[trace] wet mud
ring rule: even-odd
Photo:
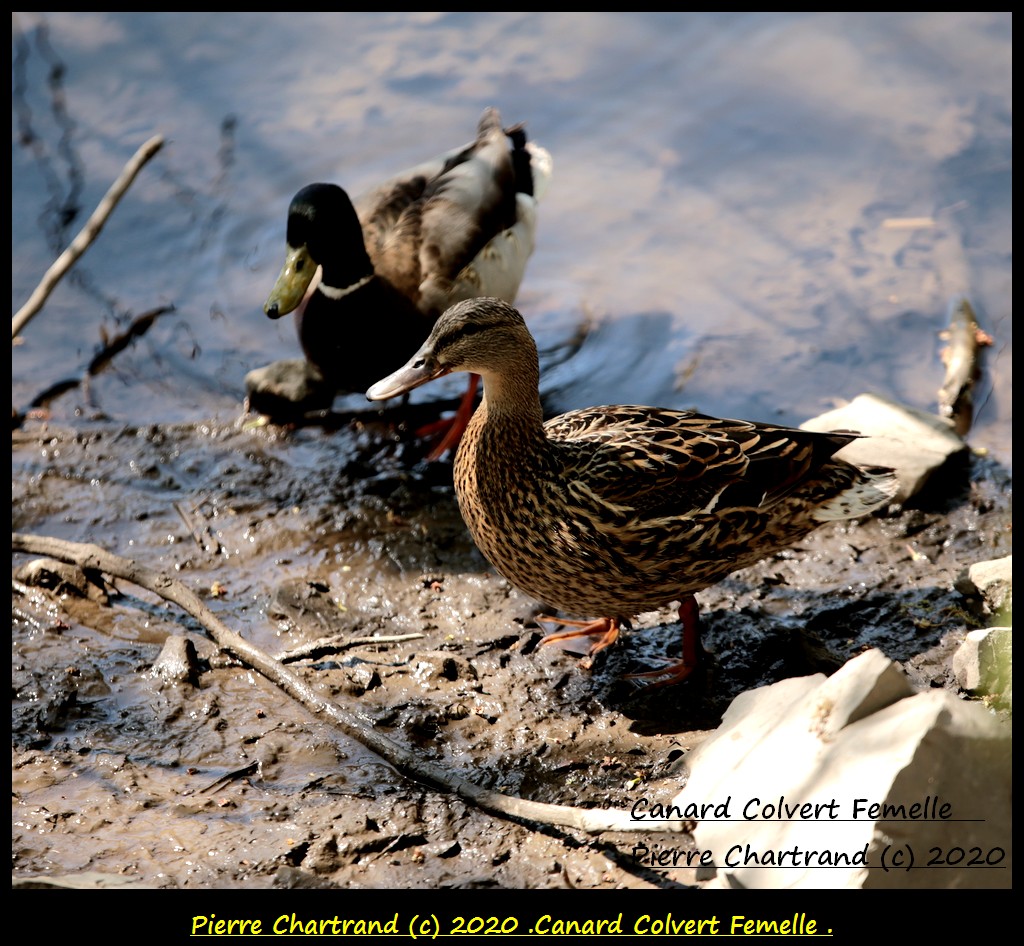
[[[89,542],[177,576],[243,637],[284,660],[325,697],[448,771],[509,795],[573,806],[630,808],[639,797],[668,800],[679,787],[680,765],[741,691],[792,676],[831,672],[866,648],[879,647],[923,687],[956,688],[949,659],[966,632],[985,620],[953,586],[968,564],[1010,554],[1010,473],[990,459],[972,454],[942,473],[912,507],[821,529],[806,541],[699,594],[707,659],[698,673],[681,685],[646,690],[624,676],[679,654],[680,626],[672,608],[640,615],[631,631],[584,671],[573,654],[538,645],[545,631],[533,620],[542,608],[496,575],[473,547],[457,510],[448,462],[424,464],[422,444],[390,414],[366,413],[328,428],[260,427],[244,416],[232,425],[188,424],[141,428],[84,420],[76,430],[30,419],[13,436],[13,529]],[[674,887],[706,882],[695,870],[652,871],[634,866],[627,855],[638,837],[543,829],[481,811],[451,793],[411,780],[216,646],[195,620],[148,592],[118,579],[100,596],[14,584],[12,685],[13,869],[15,878],[77,875],[155,887],[593,888]],[[161,657],[165,642],[176,637],[195,644],[191,665],[183,647]],[[32,557],[15,555],[16,571]]]

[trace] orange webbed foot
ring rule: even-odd
[[[641,689],[645,691],[680,683],[689,677],[696,668],[682,659],[667,660],[664,667],[648,671],[629,674],[625,675],[625,679],[664,678],[655,680]]]
[[[703,649],[700,640],[700,631],[699,610],[695,598],[691,595],[681,602],[679,609],[679,616],[682,626],[682,658],[673,660],[666,660],[665,665],[658,669],[626,675],[625,679],[651,679],[663,677],[642,688],[644,692],[650,690],[683,682],[691,675],[698,665]]]
[[[548,634],[540,642],[540,647],[553,643],[559,644],[565,650],[584,654],[581,665],[588,669],[592,666],[594,656],[602,650],[612,645],[618,638],[620,631],[619,621],[611,618],[603,618],[590,621],[578,621],[541,615],[537,621],[550,621],[573,629]],[[572,645],[564,646],[560,642],[576,640],[584,637],[593,638],[592,643],[583,650]]]

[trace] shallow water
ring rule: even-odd
[[[57,417],[98,410],[131,423],[229,419],[239,411],[246,370],[299,351],[290,318],[272,324],[260,309],[283,258],[285,212],[292,193],[310,180],[331,178],[356,193],[392,173],[472,137],[481,108],[493,103],[553,152],[556,173],[542,209],[539,244],[518,299],[543,349],[559,345],[587,318],[598,325],[578,354],[543,378],[553,410],[602,402],[645,402],[795,424],[867,389],[931,410],[944,372],[938,354],[950,299],[966,293],[992,337],[971,442],[1011,464],[1011,22],[1009,14],[471,14],[206,14],[16,13],[12,33],[12,308],[18,309],[141,142],[160,132],[168,143],[137,179],[102,234],[27,329],[12,358],[14,405],[23,405],[52,383],[79,374],[98,345],[143,311],[174,306],[85,393],[74,390],[52,404]]]

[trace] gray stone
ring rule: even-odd
[[[985,613],[990,615],[1002,612],[1012,612],[1012,555],[1000,559],[978,562],[971,565],[956,583],[957,590],[966,595],[980,597]]]
[[[170,635],[165,641],[160,654],[152,667],[152,674],[168,683],[186,683],[194,686],[198,685],[199,671],[197,650],[192,640],[178,635]]]
[[[969,632],[953,656],[952,667],[958,683],[962,689],[976,693],[999,696],[1000,703],[1008,706],[1012,704],[1012,627],[992,627]]]

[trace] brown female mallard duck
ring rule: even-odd
[[[297,330],[306,360],[277,362],[246,377],[250,408],[272,416],[287,417],[330,406],[336,393],[360,392],[396,366],[396,354],[419,346],[440,314],[452,303],[481,294],[514,300],[535,243],[536,208],[552,169],[549,154],[527,138],[521,126],[504,130],[497,109],[487,108],[480,120],[475,141],[386,181],[354,202],[339,185],[324,183],[309,184],[297,193],[289,206],[286,262],[263,308],[268,316],[276,319],[296,309],[308,297],[297,317]],[[438,456],[455,440],[468,419],[476,386],[474,378],[463,402],[463,419],[433,452]],[[319,266],[322,277],[311,290]]]
[[[368,390],[370,400],[388,399],[455,370],[482,376],[484,395],[460,442],[453,469],[460,510],[479,549],[503,577],[545,605],[573,615],[605,615],[596,621],[574,622],[576,629],[547,636],[545,642],[586,635],[595,637],[591,655],[616,640],[621,625],[640,612],[679,600],[684,639],[683,660],[647,676],[667,676],[666,683],[686,678],[700,653],[694,593],[796,542],[824,522],[861,516],[891,501],[898,486],[894,471],[882,468],[861,469],[834,457],[835,452],[860,435],[845,431],[822,433],[653,407],[616,405],[581,408],[543,422],[537,348],[518,310],[499,299],[478,298],[448,308],[410,362]]]

